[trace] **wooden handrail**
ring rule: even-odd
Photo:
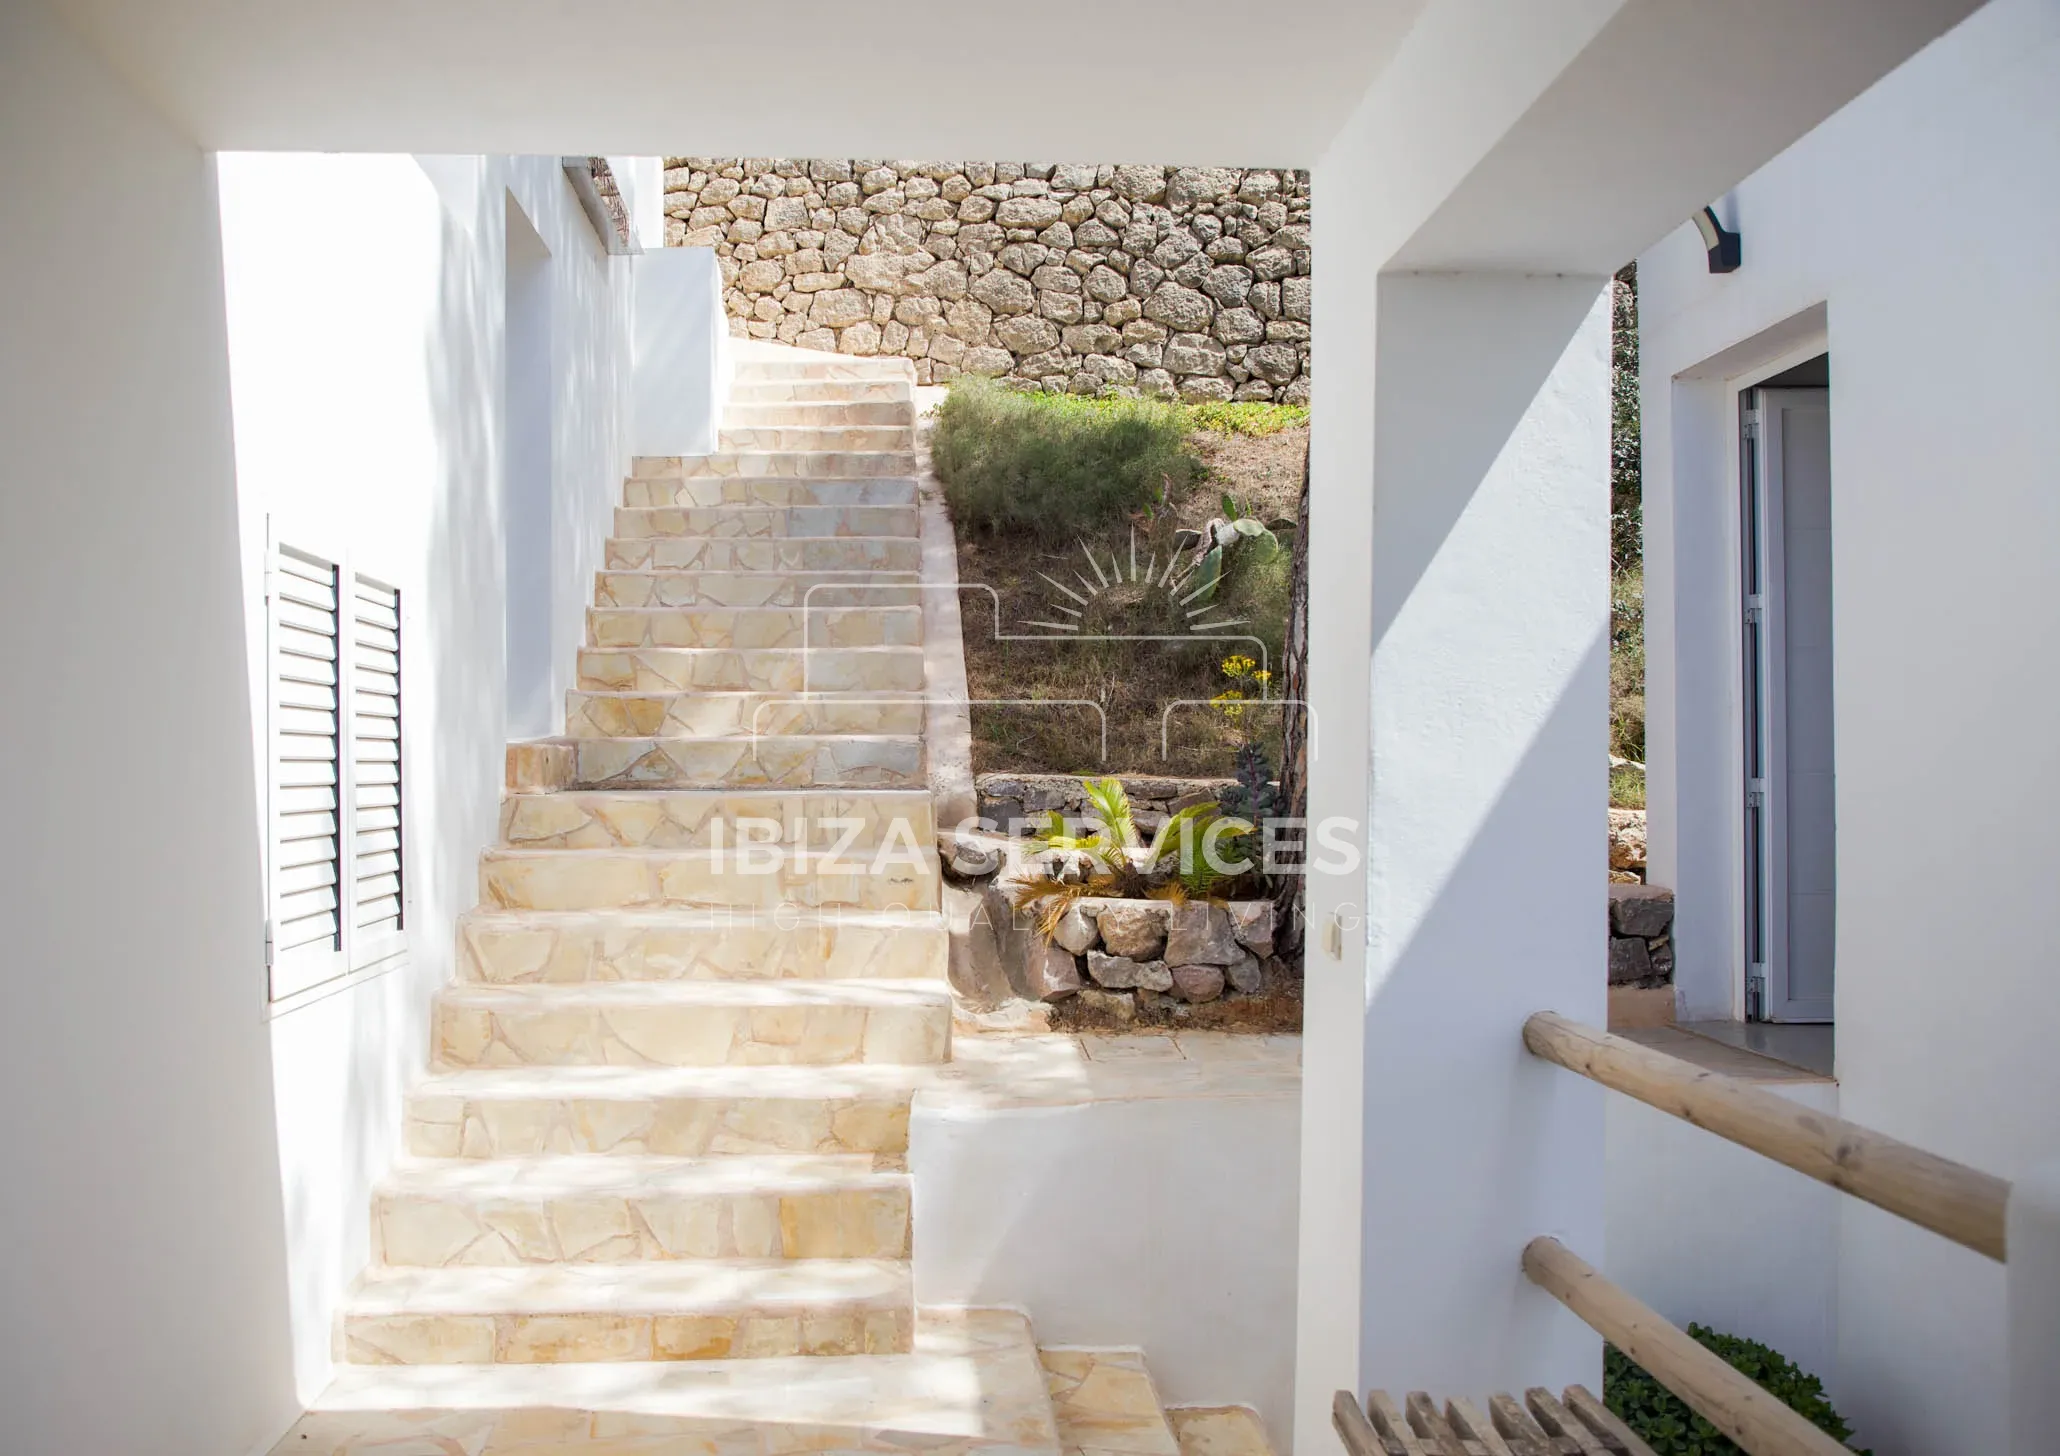
[[[1851,1456],[1850,1450],[1597,1271],[1555,1239],[1540,1236],[1524,1248],[1523,1269],[1532,1282],[1549,1293],[1752,1456]]]
[[[1820,1113],[1751,1084],[1546,1011],[1526,1020],[1523,1042],[1532,1053],[1884,1209],[1997,1261],[2006,1259],[2005,1216],[2009,1182],[1836,1117]]]

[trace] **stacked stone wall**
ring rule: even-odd
[[[1307,401],[1309,391],[1311,271],[1309,176],[1294,170],[1115,165],[706,158],[668,158],[665,178],[668,243],[717,250],[732,329],[739,335],[849,354],[905,356],[926,385],[968,372],[1076,394],[1115,391],[1191,399]]]

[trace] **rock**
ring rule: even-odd
[[[1043,945],[1031,953],[1026,969],[1029,992],[1036,1000],[1055,1001],[1078,993],[1083,985],[1074,956],[1057,945]]]
[[[1001,846],[984,843],[968,835],[947,833],[939,836],[940,860],[948,872],[962,879],[984,878],[999,871],[1002,861]]]
[[[1107,1016],[1121,1023],[1128,1024],[1134,1019],[1136,1008],[1135,1003],[1131,996],[1123,993],[1087,988],[1079,993],[1078,1004],[1087,1010]]]
[[[1672,891],[1640,883],[1610,885],[1608,893],[1611,929],[1617,934],[1652,940],[1669,934],[1674,915],[1674,904]]]
[[[1180,382],[1178,393],[1181,399],[1188,402],[1209,401],[1229,401],[1233,396],[1232,382],[1221,377],[1199,376],[1190,376]]]
[[[1220,306],[1227,309],[1242,307],[1254,282],[1251,270],[1241,266],[1226,264],[1211,269],[1202,285],[1202,291],[1206,293]]]
[[[1307,277],[1282,279],[1280,287],[1281,312],[1289,319],[1307,322],[1311,321],[1311,280]]]
[[[1217,966],[1196,964],[1171,967],[1172,991],[1187,1002],[1198,1003],[1211,1001],[1221,996],[1225,983],[1224,972]]]
[[[1275,384],[1283,384],[1293,379],[1300,371],[1300,353],[1294,346],[1287,344],[1267,344],[1251,351],[1245,362],[1259,376]]]
[[[1182,167],[1168,180],[1165,193],[1167,205],[1178,208],[1204,203],[1212,203],[1231,196],[1237,189],[1240,175],[1235,169],[1217,168]]]
[[[1012,197],[1000,203],[995,214],[995,221],[1005,227],[1024,227],[1041,229],[1061,220],[1062,210],[1058,202],[1048,197]]]
[[[1232,989],[1247,995],[1260,993],[1264,985],[1264,970],[1259,957],[1248,953],[1225,968],[1225,976]]]
[[[769,293],[786,278],[785,266],[777,260],[760,260],[748,264],[740,271],[737,281],[738,287],[749,293],[761,294]]]
[[[1207,326],[1213,313],[1213,306],[1206,295],[1178,284],[1169,282],[1158,286],[1144,302],[1144,317],[1178,332],[1194,332]]]
[[[1649,948],[1649,954],[1654,978],[1672,982],[1675,968],[1675,952],[1670,939],[1653,943]]]
[[[1098,934],[1094,919],[1080,902],[1075,902],[1063,911],[1051,937],[1055,943],[1073,954],[1083,953],[1098,942]]]
[[[1088,955],[1088,974],[1097,984],[1114,989],[1140,989],[1162,992],[1173,987],[1172,973],[1166,963],[1160,960],[1143,961],[1091,951]]]
[[[1608,982],[1612,985],[1632,983],[1648,979],[1654,973],[1649,950],[1645,940],[1634,937],[1612,937],[1609,942],[1608,959]]]
[[[1048,263],[1035,269],[1030,276],[1031,283],[1037,290],[1071,293],[1079,293],[1082,288],[1081,277],[1068,268],[1057,264]]]
[[[966,373],[995,377],[1006,374],[1014,365],[1014,357],[1008,350],[994,347],[977,347],[968,350],[961,366]]]
[[[1029,315],[1021,315],[1000,320],[994,327],[994,335],[998,343],[1018,354],[1034,354],[1057,346],[1061,337],[1059,328],[1049,320]]]
[[[816,292],[809,313],[809,320],[813,326],[834,329],[847,327],[870,318],[871,300],[859,290],[846,288]]]
[[[1104,901],[1101,906],[1098,923],[1102,941],[1112,954],[1133,959],[1145,959],[1155,956],[1165,946],[1170,905],[1162,901]]]
[[[1221,907],[1200,903],[1189,903],[1171,907],[1165,958],[1176,967],[1202,965],[1224,966],[1233,963],[1244,953],[1236,942],[1229,914]]]
[[[1167,188],[1167,174],[1164,166],[1122,165],[1115,168],[1108,185],[1119,196],[1133,202],[1157,202],[1165,196]]]
[[[1257,311],[1246,307],[1220,309],[1215,318],[1212,329],[1215,338],[1225,345],[1258,343],[1267,337],[1267,323]]]
[[[802,228],[808,225],[810,210],[806,199],[802,197],[780,197],[768,201],[763,224],[770,230]]]
[[[1611,869],[1644,871],[1647,861],[1647,832],[1645,810],[1610,808],[1609,813],[1609,864]]]
[[[1271,900],[1233,902],[1228,908],[1235,940],[1262,959],[1272,953],[1275,939],[1275,905]]]
[[[875,291],[895,292],[900,288],[908,260],[902,256],[889,253],[859,253],[847,258],[844,267],[847,278],[853,286]]]
[[[1017,315],[1031,312],[1035,303],[1035,293],[1029,281],[1005,269],[997,268],[982,275],[971,283],[969,291],[972,298],[985,305],[999,315]]]
[[[1175,375],[1194,375],[1213,376],[1223,374],[1225,365],[1224,346],[1204,334],[1179,334],[1168,344],[1162,360],[1163,366]]]
[[[952,988],[976,1008],[989,1008],[1008,1000],[1014,994],[997,929],[985,911],[985,898],[980,890],[945,883],[940,900],[949,935],[948,971]]]

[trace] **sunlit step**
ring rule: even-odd
[[[915,480],[903,477],[885,476],[858,480],[722,477],[643,479],[634,477],[625,481],[623,505],[630,507],[682,506],[686,507],[745,506],[768,507],[868,505],[913,505],[918,494]]]
[[[577,658],[577,688],[589,691],[659,691],[720,690],[792,693],[813,692],[917,692],[925,686],[925,662],[921,647],[871,647],[796,649],[697,648],[580,649]]]
[[[915,572],[875,572],[859,570],[810,572],[695,571],[604,571],[596,574],[595,605],[605,607],[701,606],[754,607],[884,607],[921,605],[923,594]]]
[[[743,400],[734,395],[722,414],[724,428],[746,428],[793,425],[822,426],[881,425],[913,426],[917,418],[913,402],[904,398],[884,398],[873,400],[817,399]]]
[[[587,645],[598,648],[657,647],[713,647],[766,648],[914,646],[922,642],[922,611],[918,606],[891,607],[867,605],[854,607],[768,608],[697,607],[593,607],[587,611]]]
[[[912,505],[888,505],[753,507],[748,506],[701,506],[617,507],[614,516],[614,535],[622,540],[644,537],[713,537],[725,539],[798,539],[860,537],[917,537],[920,531],[917,509]]]
[[[734,735],[723,737],[620,737],[572,739],[571,788],[678,788],[773,787],[908,788],[928,782],[922,740],[914,736],[847,733],[818,736]]]
[[[692,571],[796,573],[870,571],[919,572],[922,566],[920,541],[910,536],[772,538],[653,536],[636,538],[610,538],[605,547],[605,567],[610,570]]]
[[[572,691],[568,693],[566,736],[573,738],[630,738],[837,735],[921,735],[927,703],[920,694],[824,695],[708,691],[651,693]]]
[[[911,451],[915,443],[912,422],[880,425],[744,425],[726,421],[719,434],[718,445],[722,451]]]

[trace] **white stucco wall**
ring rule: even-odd
[[[1827,1382],[1835,1379],[1837,1256],[1841,1193],[1628,1097],[1611,1095],[1606,1101],[1606,1208],[1604,1273],[1676,1324],[1700,1323],[1769,1344]],[[1837,1114],[1839,1097],[1834,1083],[1768,1084],[1767,1089],[1818,1112]]]
[[[1031,1315],[1040,1344],[1135,1345],[1144,1350],[1162,1401],[1168,1404],[1249,1404],[1263,1414],[1278,1451],[1290,1450],[1293,1418],[1299,1096],[1119,1100],[1004,1110],[944,1110],[918,1101],[911,1119],[909,1165],[914,1175],[914,1273],[919,1304],[1013,1306]]]
[[[220,158],[222,228],[251,701],[264,703],[263,555],[268,514],[279,538],[381,576],[402,590],[408,955],[376,973],[298,1000],[269,1022],[292,1291],[293,1349],[300,1392],[309,1397],[327,1380],[334,1301],[367,1261],[370,1186],[398,1151],[400,1093],[426,1066],[429,995],[449,976],[455,916],[476,902],[476,854],[495,834],[505,738],[503,536],[514,529],[546,542],[552,701],[563,704],[590,586],[626,462],[629,260],[608,259],[555,160],[239,154]],[[548,523],[508,521],[503,490],[503,240],[510,194],[549,250],[552,441]]]
[[[2060,1004],[2052,947],[2059,941],[2060,777],[2052,645],[2060,634],[2053,551],[2060,538],[2060,193],[2060,10],[2047,0],[1996,0],[1717,202],[1744,239],[1742,269],[1711,277],[1691,232],[1676,233],[1641,259],[1653,879],[1678,889],[1683,994],[1713,1000],[1734,975],[1735,690],[1735,503],[1725,460],[1729,382],[1822,329],[1831,357],[1839,863],[1838,1067],[1844,1116],[2007,1177],[2060,1150],[2060,1063],[2050,1050]],[[1837,1290],[1838,1362],[1829,1379],[1866,1440],[1881,1454],[2003,1447],[2004,1311],[2000,1268],[1850,1200],[1841,1211]]]
[[[295,1413],[270,1043],[262,1020],[261,901],[238,566],[238,528],[212,167],[34,4],[0,11],[0,370],[0,740],[7,752],[10,833],[0,842],[0,1145],[6,1152],[0,1183],[0,1444],[13,1456],[87,1452],[238,1456],[273,1438]]]
[[[632,263],[637,285],[635,295],[632,454],[655,456],[707,454],[714,450],[731,371],[731,345],[718,258],[711,248],[659,248],[637,256]]]

